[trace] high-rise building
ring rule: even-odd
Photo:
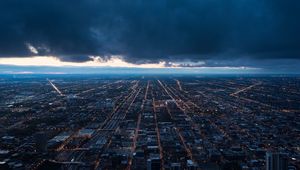
[[[35,138],[36,148],[38,152],[43,152],[47,150],[47,142],[48,138],[46,133],[42,132],[38,132],[37,134],[36,132]]]
[[[288,162],[287,155],[282,153],[272,152],[267,152],[266,155],[266,170],[288,170]]]
[[[151,156],[147,161],[147,170],[153,170],[160,169],[161,167],[161,162],[160,157],[155,155],[151,155]]]

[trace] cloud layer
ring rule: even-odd
[[[58,56],[61,60],[79,62],[89,60],[91,55],[103,56],[122,55],[126,61],[134,63],[153,63],[161,60],[170,61],[177,61],[188,60],[192,61],[233,60],[238,60],[242,58],[249,58],[254,60],[279,59],[300,59],[300,21],[300,0],[294,0],[183,0],[71,0],[0,0],[0,57],[24,57],[36,55]]]

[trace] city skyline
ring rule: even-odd
[[[159,75],[93,75],[5,75],[0,78],[0,169],[24,170],[28,169],[39,170],[49,169],[88,170],[92,169],[99,170],[175,170],[247,170],[251,169],[264,170],[295,170],[300,168],[299,136],[300,108],[300,80],[298,76],[237,76]]]

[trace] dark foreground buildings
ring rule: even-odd
[[[155,169],[176,170],[213,169],[272,170],[299,169],[300,151],[300,77],[204,77],[158,76],[154,77],[134,76],[123,77],[109,76],[50,76],[3,76],[0,81],[0,169],[84,169]]]
[[[286,154],[278,153],[267,152],[266,155],[266,169],[269,170],[288,170],[288,158]]]

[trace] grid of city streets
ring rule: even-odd
[[[266,169],[266,152],[284,153],[290,167],[299,168],[300,152],[300,78],[294,77],[244,77],[234,76],[230,77],[180,76],[94,76],[77,75],[65,77],[62,75],[20,76],[7,76],[0,78],[0,156],[1,166],[10,169],[134,169],[221,169],[227,166],[238,166],[244,168]]]

